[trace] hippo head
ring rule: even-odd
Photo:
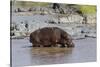
[[[64,41],[63,41],[67,46],[68,47],[74,47],[74,44],[70,35],[65,36],[67,35],[64,36]]]
[[[74,43],[72,42],[73,41],[69,39],[65,41],[68,48],[69,47],[74,47]]]

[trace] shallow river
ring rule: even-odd
[[[12,46],[12,67],[28,66],[39,65],[50,64],[54,64],[69,63],[73,63],[88,62],[92,62],[96,61],[96,38],[85,38],[87,39],[75,40],[74,39],[75,47],[73,48],[53,48],[55,47],[49,48],[34,48],[30,46],[33,44],[29,43],[28,39],[13,39],[11,44]]]

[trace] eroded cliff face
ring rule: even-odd
[[[29,36],[29,34],[37,29],[45,27],[57,27],[61,28],[70,34],[74,37],[79,38],[83,37],[88,36],[96,37],[96,14],[83,14],[80,10],[79,12],[79,8],[74,5],[74,6],[67,5],[67,6],[60,4],[59,3],[57,7],[57,4],[54,9],[53,6],[54,8],[54,4],[49,4],[48,6],[44,6],[40,7],[41,6],[24,7],[15,6],[13,10],[12,9],[12,14],[11,29],[11,35],[12,37],[16,37]]]
[[[68,23],[54,24],[39,22],[33,21],[35,22],[28,21],[31,23],[28,23],[28,28],[25,27],[25,23],[21,24],[22,23],[18,23],[12,24],[12,27],[14,27],[14,29],[10,31],[15,34],[11,36],[16,37],[20,37],[25,36],[29,36],[31,32],[35,31],[37,29],[45,27],[58,27],[64,30],[74,37],[75,38],[83,38],[87,35],[88,36],[96,37],[96,26],[93,24],[87,24],[73,23]]]

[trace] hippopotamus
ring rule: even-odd
[[[63,47],[67,47],[65,46],[70,47],[74,47],[74,43],[72,42],[72,38],[71,37],[68,33],[61,29],[57,27],[46,27],[36,30],[30,34],[30,42],[32,43],[33,47],[59,47],[57,46]]]

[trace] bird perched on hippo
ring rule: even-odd
[[[32,43],[33,47],[59,47],[57,46],[63,47],[67,47],[65,46],[70,47],[74,47],[74,43],[72,42],[72,38],[71,37],[68,33],[61,29],[57,27],[46,27],[36,30],[30,34],[30,42]]]

